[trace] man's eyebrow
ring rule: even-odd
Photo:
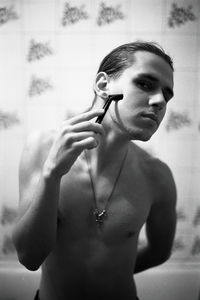
[[[154,81],[158,82],[159,81],[157,77],[153,75],[146,73],[142,73],[138,74],[138,77],[140,77]]]
[[[141,73],[137,75],[139,76],[138,77],[150,80],[155,82],[159,82],[159,79],[155,76],[151,74],[147,73]],[[170,98],[171,98],[175,95],[174,94],[173,90],[169,87],[165,87],[164,89],[170,94]]]

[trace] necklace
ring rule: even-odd
[[[89,163],[89,161],[85,150],[84,152],[85,156],[87,165],[88,171],[90,178],[91,186],[92,188],[95,205],[95,210],[94,208],[93,214],[98,225],[102,225],[104,221],[107,216],[107,207],[110,200],[115,190],[117,183],[122,172],[122,170],[124,166],[128,151],[128,146],[121,164],[112,189],[111,192],[106,201],[105,207],[100,212],[97,206],[97,202],[95,190],[95,187],[92,176],[91,166]]]

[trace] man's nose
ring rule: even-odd
[[[149,104],[150,106],[154,106],[158,108],[159,109],[161,109],[165,107],[166,105],[166,101],[162,91],[161,89],[160,91],[158,91],[149,98]]]

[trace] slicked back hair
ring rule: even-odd
[[[152,42],[136,41],[138,42],[135,42],[124,44],[114,49],[107,55],[105,57],[100,64],[99,68],[97,72],[97,73],[101,72],[105,72],[108,76],[114,79],[119,78],[123,71],[129,67],[134,63],[134,54],[139,51],[144,51],[152,53],[164,59],[169,65],[174,72],[173,63],[173,62],[170,56],[166,54],[164,50],[161,46],[156,43]]]

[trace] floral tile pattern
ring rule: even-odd
[[[29,91],[29,96],[32,97],[40,95],[44,93],[49,90],[53,89],[53,87],[49,80],[50,79],[36,77],[34,74],[31,79],[31,81]]]
[[[16,252],[11,236],[5,235],[4,238],[3,242],[2,251],[5,255],[13,254],[17,253]]]
[[[171,111],[167,121],[166,130],[168,131],[181,129],[181,128],[186,126],[187,127],[191,125],[191,121],[187,113],[188,112],[179,112]]]
[[[171,9],[170,15],[168,19],[168,23],[169,27],[173,27],[172,28],[183,25],[188,22],[190,21],[194,21],[198,18],[197,17],[193,11],[193,9],[192,5],[188,5],[187,7],[180,6],[179,7],[177,3],[173,3]]]
[[[180,221],[185,221],[187,218],[186,214],[184,210],[184,209],[181,208],[177,210],[177,219],[180,223]]]
[[[192,247],[191,252],[192,255],[196,255],[200,254],[200,237],[198,236],[196,236],[193,243]]]
[[[0,130],[3,129],[7,129],[15,125],[20,123],[20,121],[18,117],[15,113],[7,112],[3,112],[5,111],[0,110]]]
[[[197,208],[196,213],[195,213],[193,221],[193,224],[196,228],[196,226],[200,225],[200,206],[198,207]]]
[[[62,23],[63,26],[71,25],[76,23],[80,21],[81,20],[85,20],[89,18],[89,16],[85,9],[85,5],[84,4],[79,7],[77,6],[73,6],[69,4],[71,3],[66,2],[64,6],[63,14],[61,23]]]
[[[50,42],[43,43],[39,42],[37,42],[33,39],[31,39],[29,47],[28,57],[27,58],[28,62],[38,61],[46,56],[52,55],[53,54],[53,50],[50,45]]]
[[[17,213],[16,209],[12,208],[13,207],[8,207],[4,205],[2,209],[1,217],[0,221],[2,225],[5,225],[14,223],[15,219],[16,219]]]
[[[14,6],[6,7],[1,7],[0,5],[0,25],[6,24],[7,22],[18,19],[19,17],[15,11],[15,10]]]
[[[99,13],[97,21],[97,24],[100,26],[106,25],[112,23],[117,20],[124,19],[125,17],[123,13],[121,11],[121,6],[119,5],[113,6],[109,6],[104,3],[106,2],[101,2],[100,4]]]
[[[175,239],[173,245],[173,250],[172,251],[174,252],[182,250],[184,250],[185,246],[185,245],[182,238],[178,237],[176,238]]]

